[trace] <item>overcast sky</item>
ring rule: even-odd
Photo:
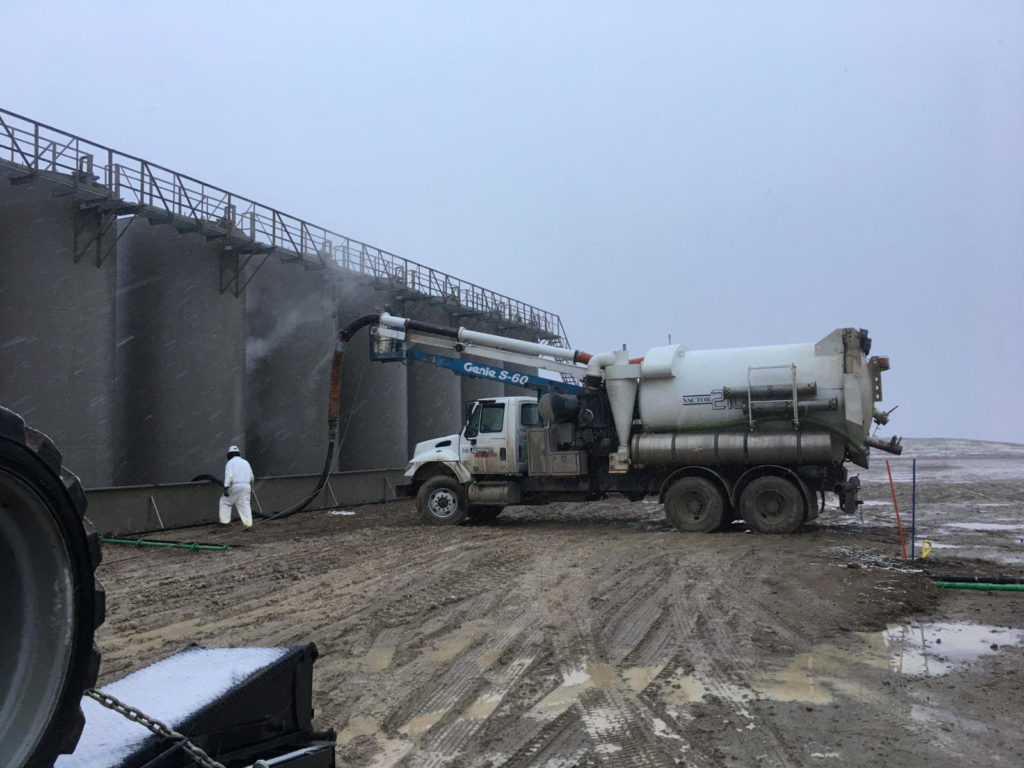
[[[818,340],[838,326],[866,327],[894,367],[884,378],[885,407],[900,406],[887,433],[1024,441],[1024,2],[942,2],[406,2],[91,3],[0,0],[5,65],[0,73],[0,107],[213,183],[312,222],[560,314],[573,346],[597,353],[626,343],[635,355],[671,339],[695,349]]]

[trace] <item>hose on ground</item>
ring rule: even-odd
[[[1024,584],[1002,584],[990,583],[968,582],[957,582],[935,581],[934,583],[937,588],[978,590],[991,591],[1024,591]]]
[[[973,583],[998,584],[998,585],[1013,584],[1024,585],[1024,578],[999,576],[986,577],[970,575],[942,574],[930,574],[933,581],[940,582]]]

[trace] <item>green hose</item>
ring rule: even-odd
[[[1024,591],[1024,584],[1002,584],[962,582],[934,581],[935,586],[939,588],[958,589],[970,589],[979,590]]]
[[[229,545],[222,545],[176,542],[157,541],[141,539],[131,539],[101,538],[100,541],[105,544],[132,545],[140,547],[168,548],[185,549],[196,551],[204,550],[209,551],[221,551],[229,549]]]

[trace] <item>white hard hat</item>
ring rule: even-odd
[[[239,447],[235,445],[231,445],[228,449],[227,453],[240,453]]]

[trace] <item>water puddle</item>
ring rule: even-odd
[[[443,711],[436,711],[417,716],[413,718],[399,729],[399,732],[407,736],[414,737],[426,732],[443,718],[446,713]]]
[[[897,673],[910,676],[933,676],[944,675],[983,656],[997,653],[1002,646],[1020,646],[1024,640],[1024,630],[963,623],[931,623],[892,626],[880,634],[889,655],[889,669]],[[862,636],[870,643],[874,639],[872,635]]]
[[[471,645],[478,640],[481,632],[489,627],[489,623],[482,620],[472,620],[464,623],[456,630],[443,638],[433,641],[428,656],[429,660],[433,662],[448,662],[459,656]]]
[[[376,646],[369,649],[362,662],[365,669],[372,672],[382,672],[387,669],[391,662],[395,653],[395,647],[386,647]]]
[[[1024,531],[1024,525],[1012,523],[963,522],[942,523],[942,528],[983,532],[1015,532]]]
[[[854,643],[839,645],[823,644],[795,657],[784,667],[778,671],[757,673],[744,684],[722,681],[696,673],[680,673],[662,677],[655,681],[656,691],[652,691],[665,705],[679,707],[715,698],[740,706],[754,699],[824,705],[831,703],[839,696],[870,702],[884,695],[880,692],[877,679],[868,674],[869,669],[911,677],[945,675],[982,657],[995,654],[1005,647],[1024,645],[1024,630],[966,623],[909,623],[891,626],[882,632],[854,634]]]

